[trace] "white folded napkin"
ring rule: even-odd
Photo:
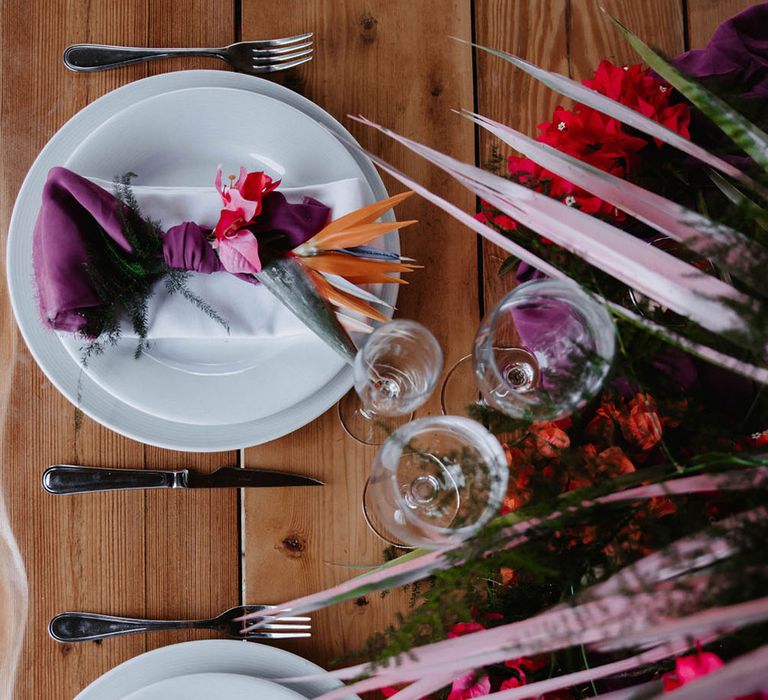
[[[149,302],[149,339],[182,338],[204,338],[259,339],[312,333],[309,329],[264,287],[247,283],[227,273],[205,274],[190,272],[188,288],[208,303],[229,324],[229,331],[178,294],[168,295],[161,280]],[[175,187],[131,186],[143,216],[159,222],[164,230],[185,221],[193,221],[204,227],[215,227],[222,205],[220,196],[214,187]],[[300,203],[305,196],[313,197],[331,208],[331,218],[336,219],[373,201],[373,195],[367,183],[357,178],[297,188],[278,188],[290,203]],[[136,337],[129,323],[123,323],[122,333],[123,337]],[[91,178],[97,184],[111,192],[113,183]]]

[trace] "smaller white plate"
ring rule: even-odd
[[[264,680],[237,674],[213,673],[201,673],[177,677],[154,683],[125,697],[124,700],[211,700],[216,697],[225,700],[302,700],[302,696],[282,686]]]
[[[77,695],[75,700],[129,700],[135,700],[132,694],[160,682],[196,674],[232,674],[276,682],[280,678],[306,677],[308,679],[284,685],[301,698],[314,698],[344,685],[320,667],[297,655],[277,648],[253,642],[220,639],[194,641],[165,646],[134,657],[105,673]],[[208,698],[229,700],[224,693],[217,692]],[[342,700],[361,700],[351,693]],[[263,697],[255,694],[254,699]]]

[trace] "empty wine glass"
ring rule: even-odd
[[[555,420],[570,414],[596,395],[607,375],[615,352],[615,328],[611,316],[605,308],[570,280],[534,280],[518,286],[503,299],[484,320],[475,338],[473,358],[476,379],[487,405],[511,417],[529,421]]]
[[[434,389],[442,371],[443,357],[440,345],[427,328],[412,320],[395,320],[382,325],[369,335],[365,344],[357,353],[354,364],[354,389],[338,402],[339,419],[349,435],[360,442],[375,445],[382,444],[395,429],[412,418],[413,411],[427,400]]]
[[[363,513],[371,529],[388,543],[402,548],[418,547],[435,548],[458,543],[475,534],[497,513],[507,491],[508,467],[504,451],[496,438],[476,421],[456,416],[436,416],[416,420],[398,429],[384,444],[376,455],[363,497]]]

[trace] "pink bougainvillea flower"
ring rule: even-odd
[[[234,175],[230,179],[231,185],[223,185],[221,165],[218,165],[215,183],[216,189],[220,193],[224,207],[214,230],[216,240],[221,240],[227,236],[233,236],[261,213],[263,197],[278,187],[281,181],[274,181],[262,171],[247,173],[245,168],[241,167],[239,177],[234,183]]]
[[[488,675],[476,676],[474,672],[471,672],[454,680],[449,694],[447,700],[469,700],[473,698],[481,697],[489,694],[491,687],[490,680]]]
[[[474,621],[469,622],[461,622],[454,625],[449,632],[448,638],[451,639],[466,635],[486,629],[482,624]]]
[[[699,651],[698,653],[688,656],[680,657],[675,660],[675,670],[664,674],[662,677],[664,692],[670,692],[700,677],[708,674],[724,666],[724,662],[716,654]]]

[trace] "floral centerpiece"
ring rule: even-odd
[[[342,585],[279,605],[273,614],[309,611],[378,590],[414,584],[414,608],[386,633],[369,641],[365,662],[333,672],[350,685],[322,696],[326,700],[377,689],[398,700],[429,698],[642,698],[672,693],[678,698],[761,698],[768,687],[766,536],[768,532],[768,487],[766,372],[768,201],[768,35],[755,37],[754,27],[768,27],[768,4],[759,5],[721,27],[708,48],[668,63],[613,19],[649,67],[602,64],[581,84],[498,51],[486,49],[577,102],[571,109],[558,108],[534,139],[476,113],[464,115],[523,154],[496,160],[497,173],[468,165],[363,119],[447,172],[484,201],[479,217],[462,211],[373,155],[376,164],[510,254],[500,273],[515,271],[518,281],[540,276],[573,278],[612,311],[617,322],[618,359],[600,397],[569,418],[546,424],[510,420],[482,408],[475,412],[501,435],[524,435],[506,444],[511,483],[501,515],[475,539],[439,550],[411,552]]]

